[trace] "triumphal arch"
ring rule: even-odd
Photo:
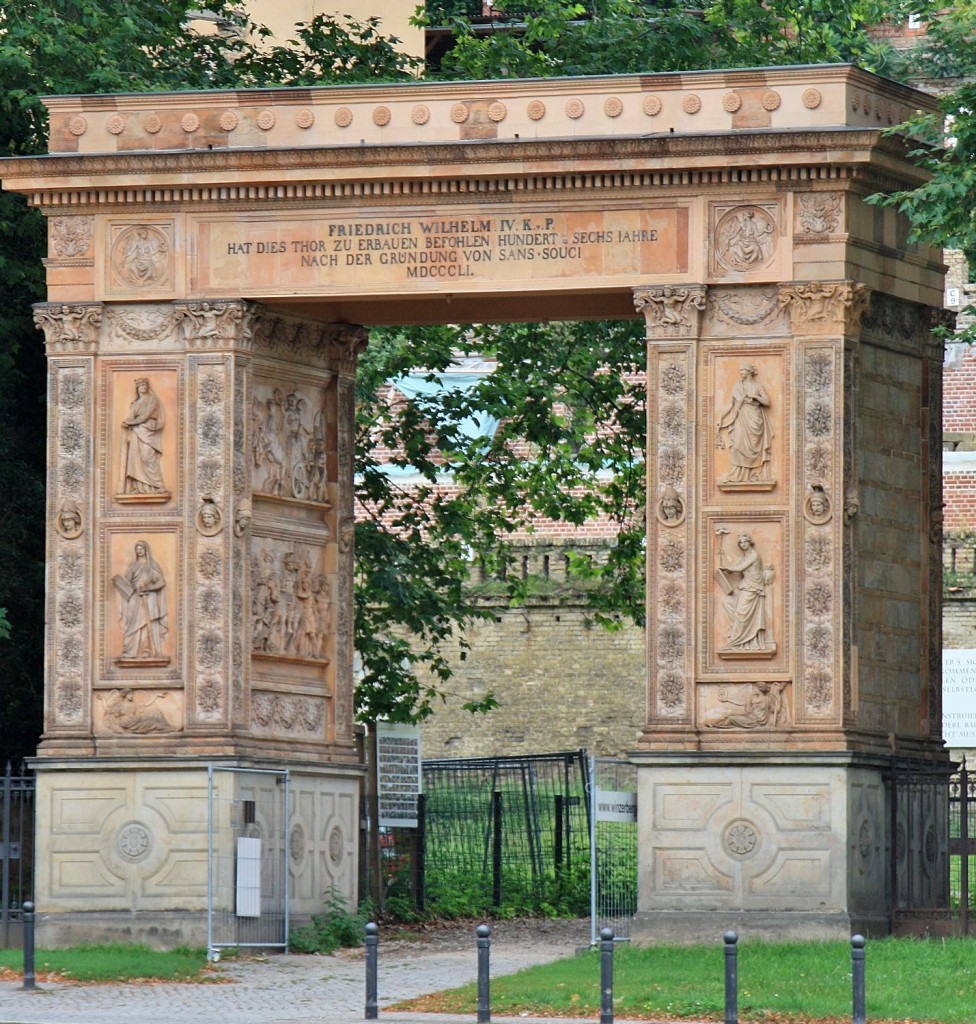
[[[289,770],[289,834],[263,838],[286,852],[294,915],[318,909],[323,891],[354,892],[361,769],[353,741],[352,614],[354,377],[370,324],[644,317],[648,356],[648,684],[646,720],[635,724],[641,848],[638,937],[771,932],[813,936],[888,925],[890,873],[903,860],[925,899],[943,899],[940,806],[915,803],[910,831],[885,796],[891,765],[944,768],[940,728],[940,343],[930,332],[943,299],[941,254],[909,243],[905,220],[865,199],[921,180],[891,128],[931,102],[921,94],[846,66],[573,79],[50,98],[50,155],[3,162],[4,181],[48,218],[48,301],[35,309],[49,357],[48,628],[45,728],[38,755],[37,890],[42,933],[51,942],[91,932],[193,941],[207,903],[207,768]],[[243,790],[229,792],[226,826],[244,836],[263,836]]]

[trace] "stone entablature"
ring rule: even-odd
[[[814,85],[809,68],[777,68],[534,80],[441,83],[272,90],[267,89],[57,98],[47,101],[51,112],[51,152],[81,154],[221,148],[308,147],[494,140],[533,140],[574,136],[619,136],[656,133],[723,132],[756,128],[886,127],[904,122],[926,101],[911,89],[840,66],[819,68]]]

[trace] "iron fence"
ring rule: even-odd
[[[8,948],[22,943],[23,903],[33,900],[34,805],[35,781],[33,774],[22,768],[20,774],[14,775],[9,760],[2,781],[2,793],[0,797],[0,946]]]
[[[422,823],[417,830],[389,829],[379,835],[385,905],[402,901],[430,911],[449,908],[452,912],[476,914],[496,912],[519,914],[550,912],[586,915],[589,908],[589,809],[587,797],[587,758],[583,751],[526,756],[424,761],[423,766],[423,797],[418,809]]]

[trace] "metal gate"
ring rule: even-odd
[[[0,948],[10,948],[22,945],[22,907],[24,902],[33,900],[33,852],[35,779],[24,770],[20,775],[13,775],[9,760],[2,781],[2,796],[0,800]]]
[[[287,770],[257,770],[212,766],[208,767],[208,957],[216,960],[222,947],[288,948],[288,809],[289,775]]]
[[[589,781],[591,844],[591,944],[595,945],[603,928],[612,928],[615,939],[630,939],[633,918],[637,911],[637,877],[636,766],[627,761],[590,757]]]

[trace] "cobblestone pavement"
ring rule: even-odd
[[[365,965],[362,951],[350,951],[331,956],[271,955],[267,957],[223,961],[216,969],[224,984],[79,985],[39,982],[35,992],[25,992],[20,982],[0,982],[0,1024],[300,1024],[344,1024],[365,1019]],[[408,941],[380,941],[378,963],[378,999],[381,1021],[399,1024],[454,1024],[455,1017],[384,1011],[384,1007],[397,1001],[477,980],[477,942],[472,928],[470,936],[457,933],[420,936]],[[562,922],[542,923],[529,934],[517,923],[502,922],[493,927],[490,955],[490,975],[495,977],[575,953],[589,942],[589,922]],[[505,1018],[493,1017],[496,1024],[504,1024]],[[457,1020],[474,1021],[474,1014]]]

